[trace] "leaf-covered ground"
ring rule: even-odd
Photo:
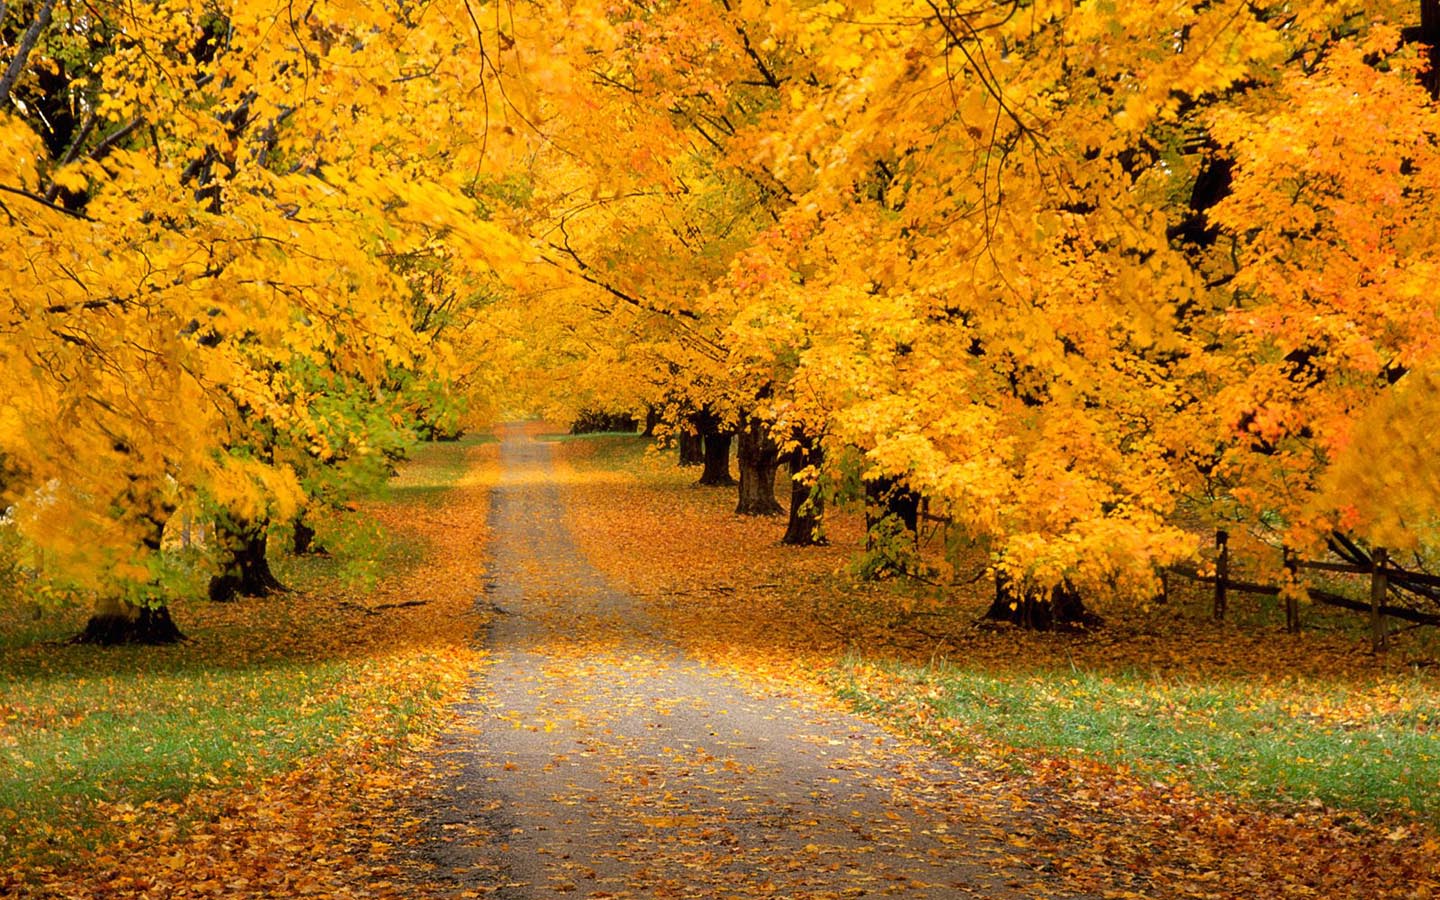
[[[484,657],[473,638],[483,623],[473,605],[481,584],[494,445],[473,443],[424,447],[396,480],[387,500],[364,504],[356,515],[380,526],[365,545],[379,569],[372,587],[344,585],[337,558],[293,562],[281,571],[298,592],[232,604],[176,603],[174,613],[191,640],[175,647],[104,650],[38,642],[43,637],[62,638],[83,623],[83,609],[34,624],[7,621],[0,713],[0,896],[92,898],[121,897],[416,897],[418,888],[408,880],[408,850],[420,826],[402,811],[413,784],[422,774],[425,750],[449,706]]]
[[[1428,898],[1436,889],[1436,687],[1416,634],[1390,659],[1372,659],[1354,637],[1334,630],[1292,638],[1265,627],[1211,627],[1182,602],[1158,611],[1106,610],[1112,625],[1095,636],[1045,636],[973,627],[983,589],[941,603],[896,584],[855,585],[846,572],[859,524],[834,516],[829,548],[780,548],[778,521],[734,517],[732,491],[691,488],[693,476],[627,438],[554,442],[554,469],[514,468],[501,488],[494,445],[444,446],[406,470],[389,500],[362,509],[385,527],[374,589],[339,586],[336,560],[298,561],[283,573],[302,593],[235,605],[187,604],[176,611],[193,640],[177,648],[112,653],[36,642],[76,624],[7,622],[0,752],[0,896],[36,897],[714,897],[983,896]],[[473,638],[489,625],[489,655]]]
[[[663,634],[639,597],[613,588],[578,550],[566,527],[566,506],[576,485],[554,477],[550,446],[509,428],[503,448],[504,473],[495,494],[489,597],[498,616],[488,638],[492,656],[454,727],[439,742],[441,766],[416,812],[431,823],[424,853],[432,879],[450,881],[461,896],[632,898],[791,898],[803,900],[900,894],[912,898],[1074,896],[1052,868],[1031,863],[1062,858],[1068,837],[1051,819],[1015,809],[1011,798],[984,794],[975,771],[881,728],[817,694],[698,660]]]
[[[628,441],[567,442],[564,453],[576,487],[570,494],[571,526],[589,558],[617,583],[644,599],[668,636],[702,659],[823,696],[838,694],[901,730],[950,749],[978,774],[963,802],[1005,801],[1065,830],[1064,853],[1034,855],[1034,865],[1059,871],[1064,887],[1119,897],[1429,897],[1439,884],[1436,798],[1440,791],[1437,687],[1424,658],[1431,648],[1414,640],[1387,659],[1371,658],[1359,636],[1328,630],[1292,637],[1267,627],[1211,626],[1177,598],[1169,610],[1109,610],[1111,626],[1092,636],[1036,635],[974,627],[987,599],[978,585],[941,603],[896,585],[856,585],[845,573],[859,538],[857,522],[835,516],[830,547],[797,549],[778,546],[780,522],[735,517],[732,492],[690,487],[692,476]],[[1054,837],[1042,829],[1013,833],[1016,852]]]

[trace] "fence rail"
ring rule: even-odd
[[[1298,559],[1290,550],[1284,550],[1284,564],[1293,579],[1298,579],[1299,570],[1307,570],[1371,576],[1368,602],[1317,588],[1306,588],[1307,595],[1319,603],[1369,613],[1372,648],[1376,653],[1385,650],[1389,630],[1386,618],[1393,618],[1418,624],[1440,626],[1440,615],[1385,602],[1389,594],[1403,589],[1434,599],[1435,594],[1425,588],[1440,587],[1440,576],[1410,571],[1390,564],[1387,550],[1377,547],[1366,560],[1359,562],[1333,562]],[[1263,584],[1230,577],[1229,534],[1220,529],[1216,534],[1216,562],[1214,575],[1207,575],[1190,566],[1173,566],[1166,569],[1169,573],[1214,586],[1212,615],[1218,622],[1226,616],[1230,591],[1270,596],[1283,596],[1286,603],[1287,630],[1297,632],[1301,629],[1297,596],[1277,585]],[[1346,552],[1363,555],[1359,548],[1347,542]]]

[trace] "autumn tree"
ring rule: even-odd
[[[403,11],[357,4],[316,4],[304,12],[257,3],[224,11],[188,2],[80,10],[43,1],[6,10],[5,109],[0,125],[0,227],[10,288],[0,363],[12,390],[0,404],[0,452],[17,460],[26,477],[7,486],[18,526],[51,579],[102,598],[89,635],[103,641],[174,639],[163,608],[167,587],[164,527],[173,511],[202,497],[240,522],[292,517],[304,500],[297,467],[274,452],[281,444],[335,446],[335,427],[355,434],[365,425],[317,417],[314,384],[300,375],[310,365],[378,393],[402,369],[443,380],[454,350],[423,338],[413,322],[413,285],[395,260],[445,237],[447,258],[474,284],[515,244],[479,210],[473,184],[493,177],[473,139],[490,113],[482,103],[454,110],[434,98],[474,87],[476,38],[463,6],[433,5],[422,27]]]
[[[1408,229],[1428,223],[1432,105],[1419,85],[1423,49],[1399,40],[1419,11],[1410,3],[1183,3],[1178,5],[857,3],[801,4],[690,3],[593,12],[553,41],[551,138],[566,145],[568,175],[591,190],[550,218],[549,258],[599,316],[627,318],[629,335],[667,363],[679,390],[719,399],[739,422],[767,421],[780,444],[821,448],[828,467],[858,451],[874,498],[919,498],[992,562],[1005,589],[999,608],[1034,623],[1034,604],[1079,616],[1078,595],[1150,596],[1158,568],[1196,554],[1199,540],[1181,521],[1238,521],[1299,547],[1360,511],[1323,497],[1320,485],[1339,479],[1356,416],[1424,362],[1412,300],[1431,273],[1427,249]]]
[[[163,595],[165,518],[200,497],[240,518],[292,519],[317,489],[310,473],[363,453],[377,424],[338,397],[423,419],[464,393],[552,411],[664,409],[663,431],[701,437],[708,481],[728,481],[729,440],[741,440],[739,512],[777,512],[772,479],[785,457],[793,483],[789,542],[818,539],[819,486],[872,500],[876,547],[912,545],[921,505],[954,535],[942,569],[979,557],[998,578],[996,613],[1031,625],[1083,617],[1085,597],[1149,597],[1159,568],[1198,554],[1197,525],[1229,524],[1253,542],[1315,548],[1336,530],[1393,546],[1430,545],[1431,495],[1382,487],[1433,481],[1411,411],[1431,406],[1436,117],[1433,87],[1434,4],[1207,1],[1170,4],[673,1],[646,5],[430,3],[400,9],[355,2],[219,9],[186,0],[92,14],[31,0],[6,16],[0,168],[6,270],[15,273],[0,365],[17,390],[0,407],[0,449],[19,475],[6,481],[23,531],[59,572],[139,610]]]

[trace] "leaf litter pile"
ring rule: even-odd
[[[1361,735],[1371,721],[1400,721],[1433,749],[1437,735],[1423,701],[1435,697],[1434,681],[1406,666],[1403,653],[1377,661],[1350,635],[1308,633],[1297,638],[1269,630],[1216,626],[1166,610],[1113,618],[1109,626],[1090,636],[1042,635],[975,627],[986,600],[978,587],[959,613],[887,585],[856,584],[847,574],[861,526],[846,515],[832,517],[829,547],[796,549],[777,544],[784,522],[733,516],[733,493],[690,486],[694,473],[676,469],[671,460],[593,441],[563,444],[571,482],[569,523],[586,554],[614,583],[642,599],[667,636],[700,659],[788,689],[819,708],[837,694],[911,736],[948,749],[970,774],[963,787],[941,789],[933,800],[981,817],[1016,810],[1023,824],[1005,834],[1006,864],[1051,873],[1060,888],[1108,897],[1432,897],[1440,887],[1434,812],[1391,808],[1363,811],[1341,802],[1212,788],[1201,766],[1146,764],[1089,749],[1071,733],[1057,749],[1023,740],[1013,719],[998,731],[953,714],[939,699],[951,669],[982,673],[994,685],[1044,676],[1048,684],[1075,685],[1057,704],[1085,698],[1088,685],[1136,676],[1175,695],[1167,714],[1179,717],[1184,693],[1176,685],[1214,682],[1268,716],[1269,707],[1304,724]],[[1384,746],[1379,748],[1381,777],[1416,780],[1420,796],[1440,796],[1440,767],[1386,771]],[[984,700],[992,707],[1005,701],[999,690]],[[1142,717],[1166,713],[1164,700]]]
[[[254,668],[246,683],[260,685],[236,701],[260,703],[268,678],[307,679],[307,685],[286,687],[297,699],[279,718],[238,736],[240,745],[218,770],[182,777],[181,785],[136,803],[119,789],[110,798],[72,799],[57,817],[4,821],[6,864],[0,871],[0,896],[90,898],[272,898],[276,897],[411,898],[421,895],[408,878],[406,852],[421,824],[405,814],[405,799],[425,770],[425,752],[451,704],[484,658],[473,638],[481,625],[474,604],[481,582],[494,446],[450,446],[465,457],[465,471],[451,490],[405,490],[417,467],[403,468],[392,501],[367,503],[359,510],[413,550],[414,558],[384,574],[371,589],[345,588],[332,579],[286,595],[227,604],[184,604],[179,619],[192,640],[173,648],[143,648],[119,661],[143,665],[143,654],[179,654],[200,671]],[[324,710],[330,730],[288,765],[269,765],[262,751],[270,732],[312,709]],[[0,754],[19,741],[19,731],[59,727],[67,710],[27,708],[23,721],[8,687],[3,701],[10,712],[0,729]],[[204,675],[161,686],[193,691],[191,714],[211,715]],[[67,711],[72,716],[96,715],[125,719],[128,699],[112,688],[104,709]],[[127,653],[37,646],[20,652],[37,654]]]

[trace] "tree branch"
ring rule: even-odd
[[[781,83],[760,57],[758,53],[753,47],[747,32],[743,26],[737,23],[734,28],[741,38],[744,51],[756,66],[764,80],[755,84],[769,87],[775,89],[779,88]],[[728,0],[722,0],[723,5],[727,12],[734,12]]]
[[[8,185],[0,184],[0,191],[23,197],[42,206],[71,217],[86,221],[93,221],[90,217],[81,212],[68,209],[49,201],[45,197],[23,189],[14,187]]]
[[[14,86],[18,80],[41,33],[49,24],[52,18],[55,0],[44,0],[42,5],[35,19],[27,29],[22,38],[15,55],[0,81],[0,108],[7,106]]]

